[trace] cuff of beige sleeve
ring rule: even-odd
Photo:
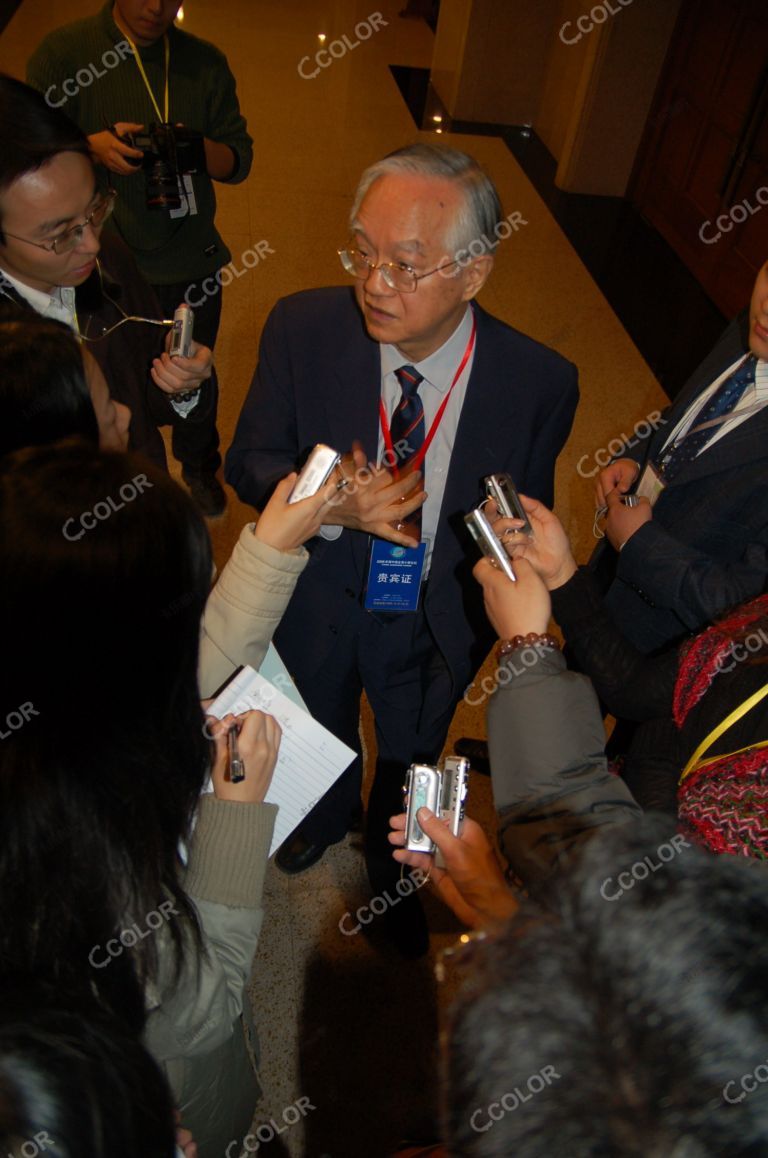
[[[235,907],[258,907],[261,900],[268,855],[277,813],[277,805],[262,803],[247,804],[234,801],[220,800],[210,793],[200,797],[196,826],[190,845],[189,863],[184,880],[185,891],[196,898]]]
[[[309,558],[308,553],[303,546],[289,550],[284,551],[274,547],[258,538],[256,532],[257,523],[250,523],[241,529],[239,543],[248,556],[249,560],[254,560],[257,565],[266,564],[276,570],[285,572],[290,575],[297,575],[301,573]]]

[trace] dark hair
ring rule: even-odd
[[[0,196],[16,180],[28,173],[36,171],[62,152],[75,152],[91,159],[87,137],[78,126],[63,113],[51,107],[37,90],[13,77],[0,73]],[[0,231],[0,245],[5,243]]]
[[[672,836],[669,819],[655,817],[596,836],[570,876],[559,878],[550,913],[525,909],[497,939],[479,948],[468,986],[454,1012],[450,1037],[445,1118],[449,1153],[474,1158],[542,1158],[562,1154],[572,1158],[621,1155],[642,1158],[764,1155],[768,1150],[768,1097],[755,1080],[749,1097],[740,1080],[768,1061],[768,904],[765,865],[712,855]],[[626,871],[624,893],[605,883]]]
[[[61,1008],[50,993],[27,984],[4,992],[0,1009],[0,1150],[3,1154],[34,1155],[45,1158],[173,1158],[175,1147],[173,1101],[165,1077],[135,1034],[97,1008]]]
[[[64,323],[43,317],[21,306],[0,304],[0,412],[2,416],[0,427],[0,455],[29,446],[46,444],[73,436],[80,436],[97,446],[99,437],[98,424],[85,374],[81,349],[73,333]]]
[[[106,453],[75,443],[23,450],[5,459],[0,477],[0,638],[4,647],[0,689],[0,973],[33,973],[57,984],[92,987],[113,1009],[129,1009],[135,1024],[143,1019],[143,985],[156,973],[158,935],[119,940],[117,956],[109,960],[104,944],[135,924],[145,931],[148,915],[165,902],[184,919],[162,921],[178,951],[194,923],[191,906],[178,881],[178,841],[186,835],[209,764],[210,750],[197,691],[198,626],[211,580],[210,544],[203,519],[181,487],[136,454]]]

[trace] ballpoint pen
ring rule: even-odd
[[[228,733],[229,769],[229,778],[231,783],[241,783],[245,778],[245,765],[239,754],[238,743],[238,725],[235,724],[230,727]]]

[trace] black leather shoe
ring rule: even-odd
[[[467,737],[461,737],[455,742],[454,749],[456,754],[469,759],[472,770],[486,776],[490,776],[489,752],[487,742],[479,739]]]
[[[320,860],[328,847],[327,843],[317,842],[303,835],[300,828],[298,829],[282,843],[275,856],[275,864],[283,872],[290,875],[297,875],[309,869]]]
[[[192,497],[202,514],[206,517],[215,517],[221,515],[226,508],[227,500],[225,492],[220,482],[214,474],[194,474],[182,469],[182,477],[189,489]]]

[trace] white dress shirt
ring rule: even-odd
[[[381,396],[389,423],[403,394],[395,371],[405,365],[412,365],[423,378],[418,389],[424,412],[425,439],[459,368],[472,332],[473,312],[469,304],[455,331],[439,349],[420,362],[411,362],[392,344],[381,344]],[[422,540],[426,542],[424,575],[429,569],[452,451],[475,353],[473,349],[454,387],[423,464],[423,487],[428,496],[422,508]],[[328,540],[337,538],[343,529],[339,526],[322,526],[320,534]],[[385,445],[383,433],[379,423],[378,461],[384,462]]]
[[[6,271],[2,270],[3,276],[20,296],[41,316],[63,322],[79,335],[76,313],[74,287],[55,287],[52,294],[32,288],[21,282]]]
[[[768,403],[768,362],[759,358],[756,363],[755,385],[747,388],[732,411],[727,414],[709,441],[698,451],[696,458],[728,433],[733,430]],[[697,396],[689,406],[665,443],[664,450],[683,439],[695,423],[698,414],[703,411],[708,401],[719,387],[736,369],[745,359],[741,355],[737,360],[724,371],[706,390]]]

